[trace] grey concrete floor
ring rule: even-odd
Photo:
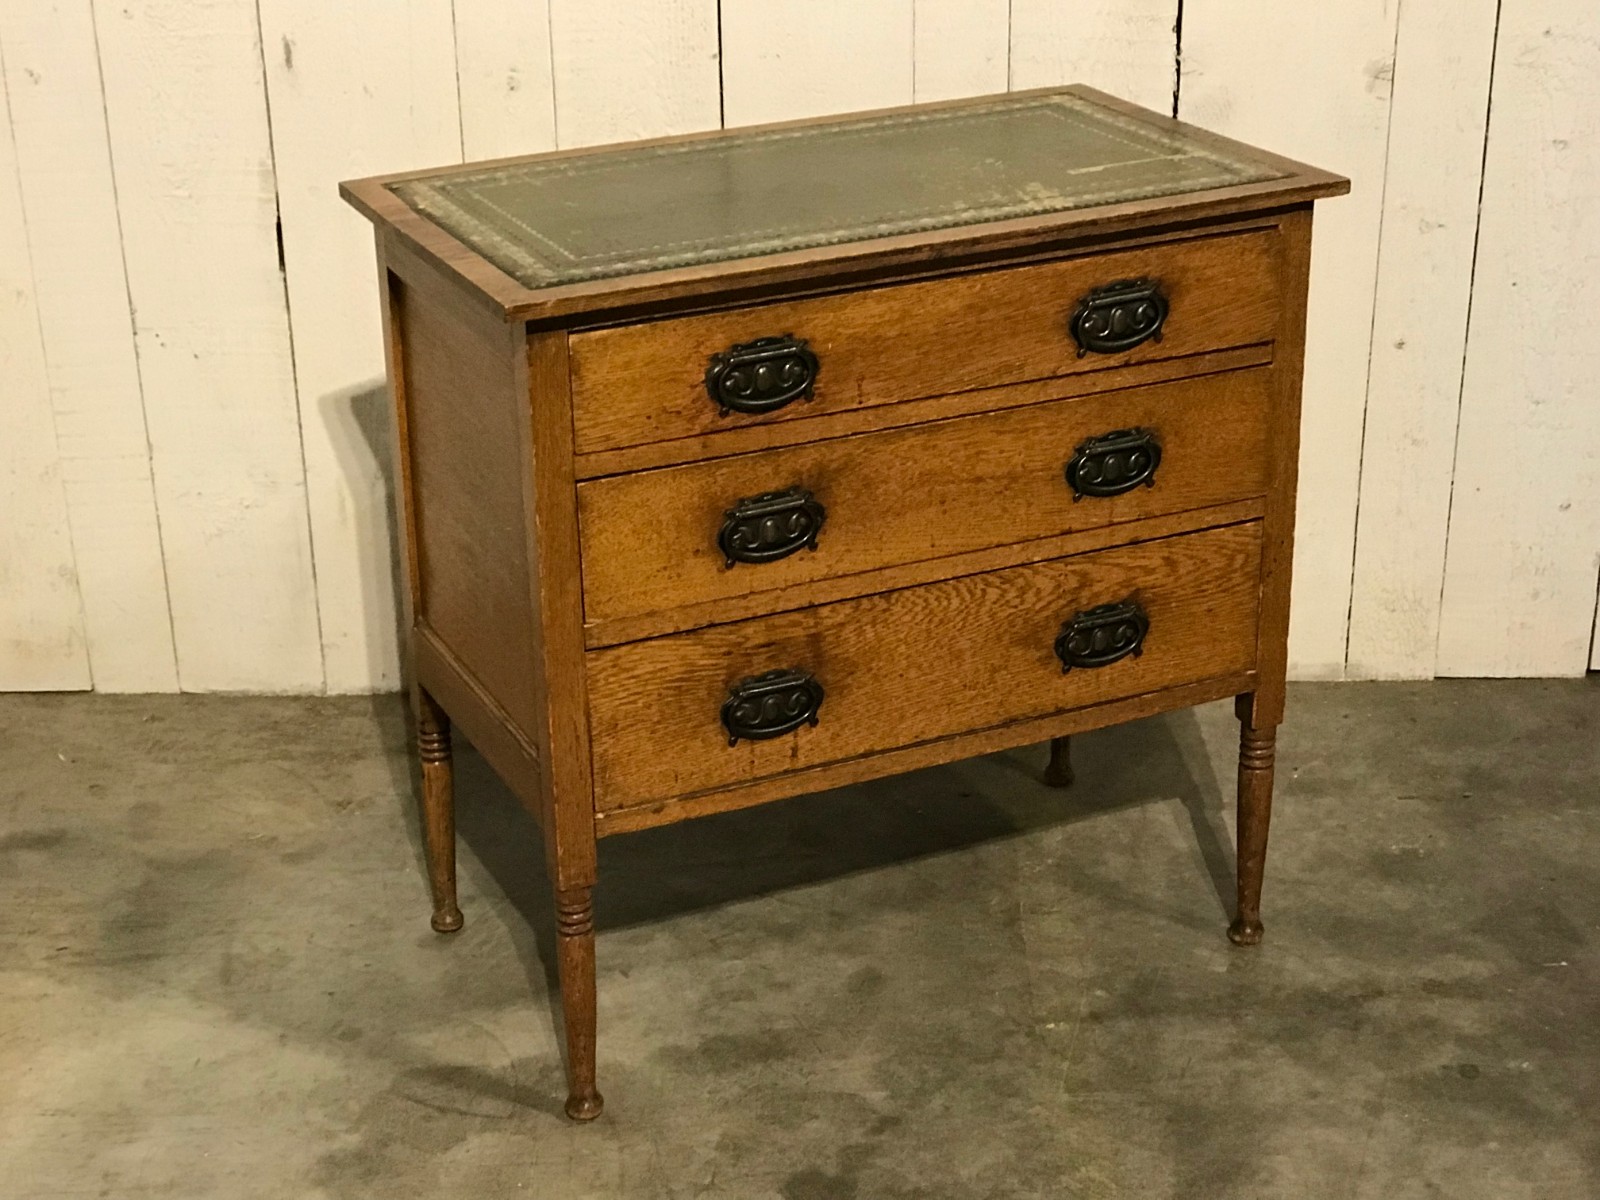
[[[1600,686],[1594,681],[1300,686],[1283,733],[1262,948],[1242,951],[1225,942],[1235,725],[1225,704],[1077,739],[1078,786],[1064,794],[1041,787],[1042,746],[603,843],[599,896],[601,1122],[576,1128],[560,1117],[561,1067],[548,982],[552,925],[535,829],[479,759],[460,756],[462,933],[430,932],[402,710],[397,699],[0,697],[0,1195],[7,1197],[698,1197],[882,1200],[916,1197],[1600,1198]]]

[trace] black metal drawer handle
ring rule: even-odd
[[[1078,613],[1065,623],[1054,644],[1054,650],[1061,662],[1064,675],[1074,667],[1095,668],[1109,665],[1131,655],[1140,656],[1150,623],[1148,616],[1135,599],[1094,607]]]
[[[1086,440],[1076,448],[1074,456],[1065,467],[1066,480],[1074,492],[1074,501],[1087,497],[1109,497],[1127,492],[1141,485],[1154,487],[1155,473],[1161,461],[1161,447],[1153,431],[1136,427],[1112,431]]]
[[[1127,351],[1149,340],[1161,340],[1163,325],[1169,313],[1169,302],[1158,281],[1144,278],[1114,282],[1090,291],[1080,301],[1070,320],[1070,330],[1079,347],[1079,358],[1091,352],[1109,354]]]
[[[756,415],[774,412],[798,398],[810,399],[819,365],[818,357],[808,348],[807,340],[786,334],[733,345],[726,351],[711,355],[705,377],[706,389],[723,414],[732,411]]]
[[[805,488],[794,487],[739,500],[735,507],[726,512],[716,540],[730,568],[738,562],[763,563],[782,559],[803,548],[816,549],[818,536],[826,516],[826,508]]]
[[[730,687],[729,695],[721,707],[721,721],[728,733],[730,747],[741,739],[762,740],[778,737],[807,724],[816,727],[825,692],[819,682],[806,671],[791,668],[778,670],[743,679]]]

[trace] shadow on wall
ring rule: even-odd
[[[406,586],[402,566],[404,550],[398,512],[394,420],[386,381],[380,377],[322,396],[317,407],[338,460],[343,494],[350,506],[338,515],[353,528],[360,592],[359,620],[341,628],[339,609],[323,605],[323,642],[359,638],[365,649],[365,673],[360,679],[343,678],[356,673],[353,666],[336,667],[328,682],[330,691],[393,691],[402,687],[400,650],[404,633],[404,610],[400,600]]]

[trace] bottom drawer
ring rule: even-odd
[[[605,810],[652,803],[914,743],[1254,669],[1260,546],[1260,524],[1249,523],[955,579],[591,652],[586,656],[597,808]],[[741,688],[742,681],[776,672],[793,674]]]

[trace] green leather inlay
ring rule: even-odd
[[[1249,159],[1228,156],[1175,130],[1169,132],[1076,96],[1053,94],[763,132],[734,132],[715,138],[654,147],[631,147],[465,171],[390,185],[402,199],[524,285],[538,287],[1185,193],[1284,177],[1281,171]]]

